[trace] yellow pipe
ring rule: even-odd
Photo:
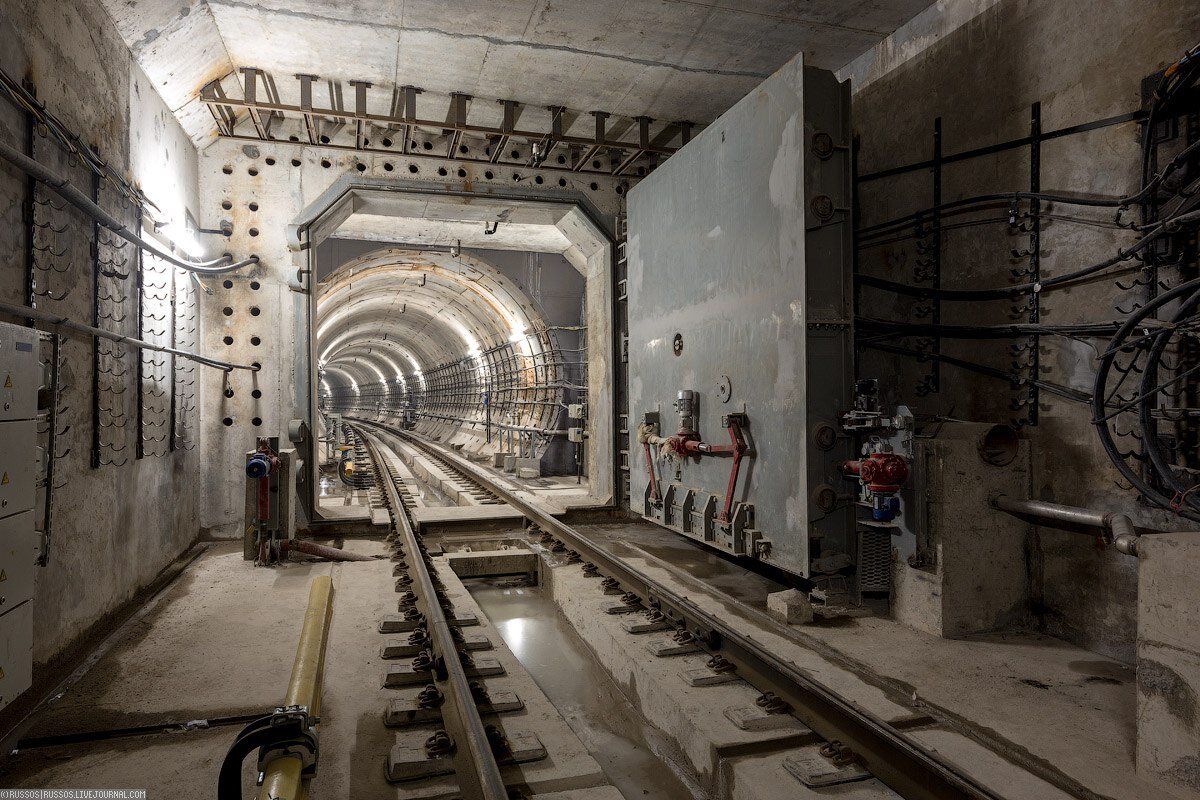
[[[318,576],[312,581],[299,644],[283,706],[301,706],[307,708],[314,725],[319,721],[322,684],[326,649],[332,612],[333,588],[331,576]],[[304,800],[308,797],[307,786],[301,775],[302,768],[301,759],[294,757],[281,757],[267,764],[257,800]]]

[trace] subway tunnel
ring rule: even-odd
[[[438,800],[1200,800],[1200,44],[1200,5],[1176,0],[807,0],[551,2],[540,0],[0,0],[0,797]]]
[[[484,455],[507,452],[535,461],[538,473],[575,472],[583,463],[577,449],[566,441],[570,405],[587,402],[586,312],[582,278],[561,255],[510,251],[474,254],[455,249],[425,251],[381,247],[344,263],[323,277],[317,304],[317,338],[321,408],[328,412],[368,417],[418,431],[434,439]],[[492,261],[501,261],[517,278],[510,277]],[[537,300],[528,294],[532,283]]]

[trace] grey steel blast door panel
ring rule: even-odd
[[[632,190],[629,196],[629,362],[631,506],[647,518],[727,552],[758,558],[800,575],[844,569],[853,562],[851,486],[839,473],[839,463],[853,456],[837,422],[848,405],[852,377],[850,289],[851,210],[849,92],[830,72],[802,66],[799,56],[748,95]],[[726,503],[733,459],[729,452],[703,452],[704,446],[728,447],[740,435],[746,447],[730,504]],[[650,431],[657,437],[649,449],[657,486],[651,484],[644,443]],[[671,438],[701,452],[671,453]]]

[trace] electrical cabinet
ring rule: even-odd
[[[33,509],[36,485],[37,443],[36,420],[31,419],[0,422],[0,475],[0,518]]]
[[[39,338],[36,330],[0,322],[0,421],[17,420],[34,420],[37,413],[37,397],[43,375],[39,355]]]
[[[34,566],[38,551],[38,539],[34,526],[34,515],[31,510],[0,519],[0,615],[33,598],[34,584]]]
[[[32,685],[32,650],[33,606],[32,602],[26,602],[16,608],[0,615],[0,708],[5,707]]]
[[[43,376],[37,330],[0,322],[0,442],[4,443],[0,450],[0,708],[4,708],[32,684],[32,622],[37,543],[33,509],[35,501],[39,460],[37,434],[38,395]]]

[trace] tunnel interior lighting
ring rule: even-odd
[[[194,258],[204,255],[204,248],[198,239],[194,231],[187,224],[173,221],[159,225],[159,229],[173,247],[186,255]]]

